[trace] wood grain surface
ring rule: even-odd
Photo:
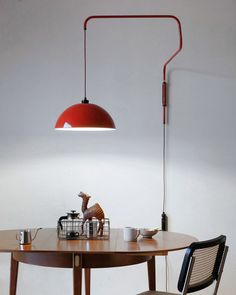
[[[65,252],[69,253],[94,254],[110,254],[115,253],[117,254],[122,253],[140,255],[164,255],[170,251],[174,251],[186,248],[193,242],[197,240],[197,239],[189,235],[178,233],[159,231],[152,239],[142,238],[138,238],[137,242],[125,242],[123,239],[123,229],[111,229],[109,240],[59,240],[57,236],[57,230],[52,228],[50,229],[46,228],[39,231],[37,238],[33,241],[31,245],[20,245],[16,238],[17,230],[4,230],[0,231],[0,252],[58,252],[62,253]]]

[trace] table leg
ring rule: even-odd
[[[90,290],[91,274],[91,270],[90,268],[86,268],[84,269],[85,279],[85,295],[90,295]]]
[[[11,259],[10,274],[10,287],[9,294],[12,295],[16,295],[17,284],[18,270],[19,262],[15,260],[14,260],[13,256],[13,252],[11,255]]]
[[[73,254],[73,295],[82,295],[82,256],[78,254],[74,253],[76,254]]]
[[[148,276],[149,290],[151,291],[155,291],[156,289],[156,277],[155,260],[155,256],[152,256],[151,260],[147,261],[148,272]]]

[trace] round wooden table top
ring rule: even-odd
[[[193,242],[198,240],[194,237],[186,234],[169,232],[160,231],[151,239],[139,237],[137,242],[127,242],[123,240],[123,229],[111,229],[109,239],[105,240],[66,240],[58,239],[56,229],[45,228],[40,230],[36,238],[31,245],[20,245],[16,237],[19,231],[17,230],[0,230],[0,252],[50,252],[92,254],[101,254],[122,253],[139,255],[162,255],[168,252],[186,248]]]

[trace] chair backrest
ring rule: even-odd
[[[229,247],[225,246],[226,238],[223,234],[217,238],[205,241],[195,242],[190,245],[186,251],[181,270],[178,283],[178,290],[184,294],[193,292],[198,291],[207,287],[215,281],[219,281],[223,270],[224,263],[227,253],[228,248]],[[218,288],[219,282],[217,282],[214,294],[216,294]]]

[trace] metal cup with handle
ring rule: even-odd
[[[32,237],[31,230],[29,229],[19,230],[19,235],[16,235],[16,239],[18,240],[20,245],[25,245],[33,243],[31,242],[36,238],[38,231],[42,228],[38,228],[36,231],[36,232],[33,238]]]

